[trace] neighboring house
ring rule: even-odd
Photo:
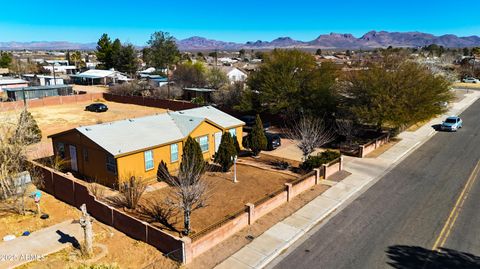
[[[124,82],[132,80],[125,75],[117,71],[113,70],[107,70],[91,69],[79,74],[69,76],[74,81],[72,82],[76,84],[87,85],[106,85],[110,83]]]
[[[61,85],[65,84],[63,78],[56,77],[52,76],[43,75],[29,74],[24,74],[26,75],[22,75],[22,78],[30,82],[31,85],[36,86]]]
[[[22,100],[27,99],[38,99],[46,97],[72,95],[73,91],[72,87],[68,85],[51,85],[47,86],[38,86],[17,88],[9,89],[5,89],[5,91],[9,100],[14,101]]]
[[[7,77],[0,77],[0,93],[2,93],[5,89],[10,88],[8,89],[19,88],[27,87],[29,82],[22,79]]]
[[[46,66],[41,66],[46,70],[48,70],[51,74],[53,69],[57,74],[74,74],[76,73],[78,69],[76,66],[72,65],[64,66],[66,65],[44,65]]]
[[[238,68],[234,67],[222,66],[218,67],[226,74],[231,84],[235,83],[236,82],[244,82],[247,78],[248,77],[247,73],[243,71]]]
[[[211,106],[192,109],[112,122],[89,126],[80,127],[49,136],[52,140],[55,156],[68,160],[70,170],[84,177],[109,186],[117,186],[122,181],[134,176],[149,180],[156,178],[158,167],[161,161],[165,162],[170,172],[175,172],[179,169],[184,143],[189,136],[197,140],[201,147],[205,160],[211,161],[220,144],[222,132],[230,132],[236,136],[240,145],[242,145],[242,127],[245,123]]]

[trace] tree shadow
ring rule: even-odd
[[[469,253],[457,251],[452,249],[445,248],[441,248],[437,251],[426,249],[422,247],[414,246],[396,245],[394,246],[390,246],[386,252],[389,261],[386,263],[394,268],[399,269],[480,269],[480,257],[474,255]]]
[[[61,244],[71,243],[74,248],[79,249],[80,249],[80,244],[76,238],[59,230],[57,230],[56,233],[60,235],[60,239],[59,237],[58,242],[63,243]]]

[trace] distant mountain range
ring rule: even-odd
[[[303,41],[295,40],[289,37],[281,37],[271,41],[258,41],[242,43],[229,42],[209,39],[196,36],[181,40],[176,41],[181,51],[213,50],[215,49],[222,50],[255,49],[292,48],[317,49],[366,49],[386,47],[390,46],[395,47],[420,47],[432,44],[440,45],[445,47],[454,48],[480,46],[480,37],[476,36],[458,37],[459,36],[449,34],[440,36],[419,32],[401,32],[371,31],[358,38],[350,34],[333,33],[321,35],[317,38],[311,41]],[[46,42],[0,42],[0,49],[7,50],[20,50],[24,49],[31,50],[92,50],[96,48],[96,43],[85,43],[85,44],[62,41],[54,42]]]

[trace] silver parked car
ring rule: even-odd
[[[462,82],[467,83],[480,83],[480,80],[476,78],[471,77],[467,77],[463,79],[462,78]]]

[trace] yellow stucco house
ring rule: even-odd
[[[159,163],[163,160],[171,172],[178,170],[184,143],[189,136],[197,140],[203,152],[205,160],[211,161],[220,144],[222,133],[228,132],[236,136],[240,145],[242,145],[242,128],[245,123],[211,106],[197,108],[174,112],[169,112],[156,115],[75,128],[67,131],[49,136],[52,140],[55,156],[68,160],[70,170],[88,179],[110,186],[114,186],[132,176],[140,177],[144,179],[155,179]]]

